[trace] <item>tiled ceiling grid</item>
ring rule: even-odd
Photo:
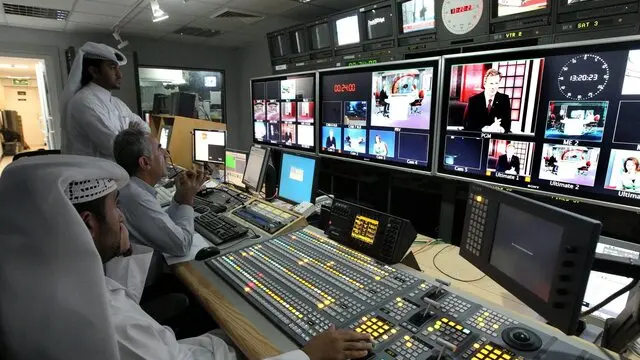
[[[126,34],[150,38],[226,47],[243,47],[255,41],[263,38],[266,33],[331,14],[346,9],[369,3],[373,0],[311,0],[305,3],[295,0],[158,0],[161,9],[169,15],[169,19],[153,23],[150,2],[146,0],[125,19],[126,25],[121,28],[122,37],[126,41]],[[137,0],[0,0],[0,25],[38,29],[72,32],[98,32],[111,33],[114,25],[137,4]],[[42,11],[34,15],[31,9],[13,5],[61,10],[59,11]],[[203,36],[188,35],[202,31],[201,29],[210,30],[214,32],[203,31]],[[33,16],[14,15],[10,13],[28,14]],[[241,17],[237,13],[245,13]]]

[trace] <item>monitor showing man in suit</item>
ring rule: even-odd
[[[477,131],[499,133],[511,133],[511,103],[508,95],[498,92],[502,75],[498,70],[491,68],[484,74],[483,85],[485,90],[470,97],[464,113],[464,130],[469,131]]]
[[[486,168],[487,172],[496,173],[490,176],[495,176],[504,177],[499,174],[504,174],[518,176],[531,176],[535,146],[535,142],[519,141],[511,141],[500,139],[491,139],[488,143],[488,149],[487,164]]]

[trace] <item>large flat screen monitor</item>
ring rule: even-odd
[[[225,182],[242,188],[245,186],[243,182],[243,178],[246,167],[247,161],[247,152],[236,150],[227,149],[225,152]]]
[[[514,194],[471,184],[468,197],[460,251],[462,256],[549,322],[553,326],[569,335],[576,333],[580,313],[601,229],[600,222]],[[502,328],[502,338],[510,345],[505,332],[510,333],[508,329]]]
[[[193,132],[193,145],[194,143],[193,158],[194,162],[206,162],[223,164],[225,161],[226,135],[226,131],[218,130],[205,130],[195,129]]]
[[[619,207],[640,207],[640,125],[636,119],[640,109],[640,43],[603,43],[581,47],[552,47],[494,54],[473,55],[445,58],[444,80],[447,85],[443,90],[442,121],[438,166],[439,173],[502,184],[533,191],[541,191],[581,198]]]
[[[324,72],[320,74],[321,102],[320,114],[321,124],[319,129],[321,154],[329,155],[420,170],[429,171],[430,131],[435,114],[435,95],[438,61],[426,59],[419,62],[406,62],[401,64]]]
[[[311,156],[307,156],[284,152],[283,151],[280,172],[279,197],[282,199],[291,203],[314,202],[316,179],[316,158]]]
[[[398,8],[400,30],[399,34],[409,34],[418,33],[426,31],[435,31],[436,22],[435,17],[435,5],[434,0],[397,0]]]
[[[255,79],[251,80],[252,96],[254,142],[262,144],[309,151],[315,151],[315,73]]]

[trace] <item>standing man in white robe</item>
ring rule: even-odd
[[[117,256],[129,247],[128,233],[123,223],[124,219],[116,205],[117,191],[128,182],[128,175],[121,167],[111,161],[79,156],[51,155],[22,159],[9,165],[0,178],[0,248],[0,322],[0,358],[16,360],[38,359],[93,360],[192,360],[236,360],[235,349],[211,334],[178,341],[170,329],[162,326],[150,317],[130,298],[128,291],[103,274],[102,264]],[[271,359],[288,360],[341,360],[364,357],[371,346],[369,335],[332,329],[313,338],[303,349],[283,354]]]
[[[135,114],[119,99],[111,94],[111,90],[120,89],[122,78],[120,67],[127,63],[127,59],[121,52],[106,45],[88,42],[80,48],[72,66],[67,84],[60,99],[62,140],[62,153],[67,154],[91,156],[113,160],[113,141],[118,132],[128,128],[130,122],[138,122],[150,133],[149,126],[139,116]]]

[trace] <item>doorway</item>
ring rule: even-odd
[[[16,140],[14,136],[17,135],[20,139],[20,145],[4,146],[5,150],[10,150],[8,154],[25,150],[50,149],[52,144],[52,120],[50,106],[48,98],[48,87],[44,59],[9,57],[0,57],[0,108],[1,114],[0,121],[5,137],[14,137],[10,140]]]

